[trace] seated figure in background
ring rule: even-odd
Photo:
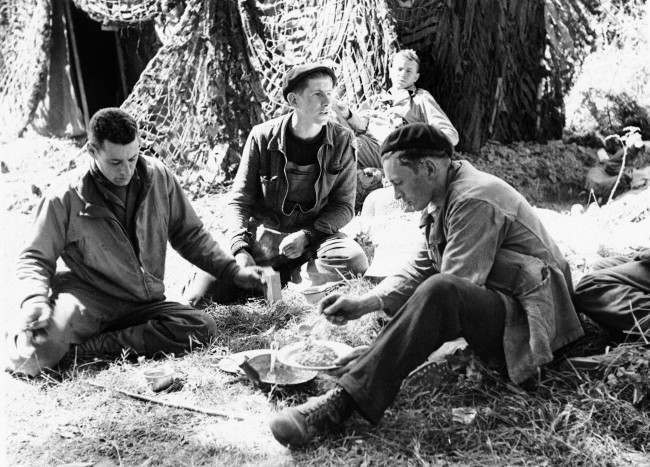
[[[339,280],[342,275],[363,274],[369,265],[363,249],[353,240],[338,231],[353,218],[356,187],[356,168],[351,131],[329,119],[336,77],[332,67],[317,63],[294,66],[284,78],[283,97],[293,109],[290,113],[255,126],[249,135],[233,185],[227,216],[231,234],[231,251],[241,266],[257,265],[270,266],[280,272],[282,283],[300,282],[300,267],[306,263],[310,280],[314,283]],[[214,297],[220,290],[218,278],[199,273],[184,295],[192,304],[204,297]]]
[[[204,228],[174,175],[157,159],[141,155],[137,124],[131,116],[118,108],[107,108],[98,111],[89,121],[87,150],[90,157],[90,169],[74,184],[55,191],[41,202],[36,215],[34,235],[30,238],[18,261],[20,311],[17,324],[5,335],[7,370],[32,376],[57,364],[73,345],[76,353],[85,356],[118,356],[126,349],[139,355],[152,356],[160,352],[179,354],[189,350],[199,342],[207,342],[216,332],[216,324],[210,316],[187,305],[166,300],[163,280],[168,241],[185,259],[222,279],[244,288],[261,288],[261,270],[240,266],[228,252],[224,252]],[[70,270],[56,271],[56,263],[60,256]]]
[[[593,271],[581,278],[576,288],[575,302],[577,309],[610,331],[623,335],[627,333],[634,335],[647,334],[650,329],[650,249],[646,249],[633,257],[620,256],[603,259],[593,266]]]
[[[354,111],[343,102],[338,101],[334,109],[340,122],[345,122],[354,130],[358,139],[358,165],[359,169],[372,168],[382,168],[380,153],[380,145],[391,131],[403,125],[416,122],[427,123],[440,129],[454,147],[458,144],[459,136],[457,131],[437,102],[429,92],[415,86],[419,76],[420,61],[415,51],[407,48],[392,55],[389,73],[392,86],[387,91],[383,91],[374,102],[370,102],[365,108]]]

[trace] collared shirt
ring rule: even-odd
[[[441,130],[447,137],[454,147],[459,143],[459,134],[441,107],[429,92],[423,89],[413,86],[407,89],[399,89],[393,88],[380,94],[375,102],[371,104],[370,108],[361,109],[360,115],[368,119],[367,133],[381,143],[391,131],[405,124],[420,122],[429,124]]]
[[[136,169],[128,185],[124,186],[118,186],[110,182],[93,161],[90,171],[93,180],[96,184],[97,188],[102,195],[107,206],[115,216],[118,221],[126,233],[136,253],[139,251],[139,247],[135,230],[135,215],[140,197],[140,193],[142,186],[140,173]]]

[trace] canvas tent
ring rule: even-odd
[[[83,134],[88,115],[104,106],[119,106],[129,93],[147,62],[156,51],[144,50],[143,43],[152,48],[147,34],[153,35],[153,26],[147,29],[139,21],[141,17],[135,18],[133,23],[122,21],[109,22],[97,21],[96,16],[81,8],[85,3],[68,0],[49,1],[31,0],[22,1],[5,0],[0,2],[0,38],[2,42],[0,49],[0,101],[5,109],[0,116],[0,133],[19,134],[29,125],[41,134],[53,136],[75,136]]]

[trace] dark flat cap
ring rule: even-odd
[[[453,153],[453,147],[445,134],[435,127],[431,125],[423,123],[411,123],[398,128],[389,134],[381,146],[381,155],[386,153],[403,152],[413,150],[429,150],[437,152],[444,152],[447,156],[451,157]]]
[[[295,66],[289,70],[284,79],[282,92],[285,99],[286,100],[288,94],[293,91],[302,80],[309,75],[315,72],[323,72],[329,75],[332,79],[335,86],[337,82],[336,75],[333,68],[322,62],[316,62],[314,63],[308,63]]]

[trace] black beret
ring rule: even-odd
[[[337,79],[334,70],[329,66],[323,63],[315,62],[317,63],[309,63],[295,66],[289,70],[284,79],[282,91],[284,99],[286,100],[288,94],[294,90],[301,80],[311,73],[319,71],[328,74],[332,79],[334,86],[337,82]]]
[[[381,146],[381,155],[386,153],[405,152],[413,150],[429,150],[439,152],[443,152],[450,158],[453,153],[453,147],[451,143],[444,133],[437,128],[431,125],[423,123],[411,123],[398,128],[389,134]]]

